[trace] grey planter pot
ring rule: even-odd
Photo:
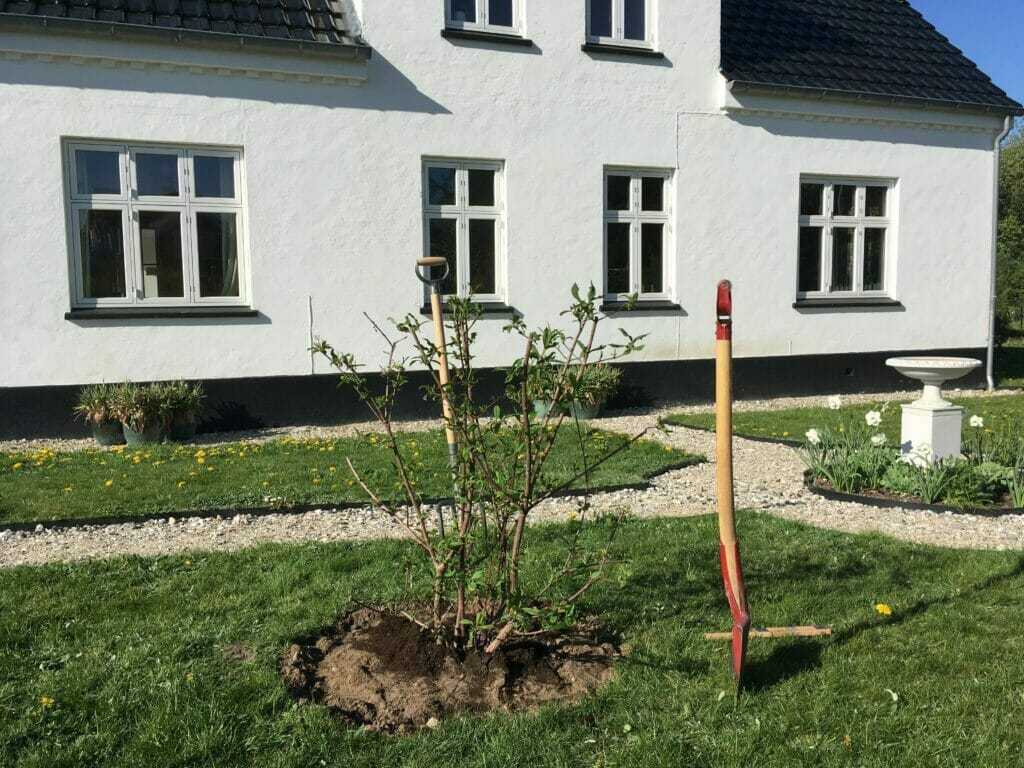
[[[549,415],[556,416],[561,412],[562,408],[561,406],[556,407],[552,401],[546,400],[533,400],[533,411],[535,416],[542,419],[548,417]]]
[[[177,442],[188,442],[195,438],[197,430],[197,420],[195,416],[175,418],[171,426],[170,431],[167,437],[170,441]]]
[[[151,424],[140,431],[132,430],[126,425],[122,426],[126,444],[130,447],[161,442],[163,438],[162,430],[159,424]]]
[[[590,420],[598,418],[603,412],[606,400],[602,399],[594,403],[586,403],[575,401],[570,405],[570,414],[573,418],[581,420]]]
[[[125,444],[125,437],[121,422],[118,420],[107,420],[99,422],[91,420],[91,425],[92,435],[99,446],[106,447]]]

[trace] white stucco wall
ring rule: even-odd
[[[376,0],[361,7],[363,33],[375,49],[370,63],[283,64],[274,57],[228,50],[191,69],[187,46],[0,33],[0,263],[3,267],[0,387],[72,384],[101,380],[302,375],[314,370],[307,349],[311,330],[372,364],[380,349],[361,313],[382,319],[418,310],[423,296],[411,268],[422,249],[421,164],[425,155],[505,161],[508,300],[533,325],[557,320],[571,283],[602,282],[602,173],[606,164],[675,169],[674,297],[683,313],[629,316],[619,321],[633,333],[650,333],[641,361],[710,357],[714,284],[723,276],[734,280],[738,355],[751,356],[984,346],[991,241],[992,143],[1001,120],[893,108],[836,107],[728,97],[718,74],[718,0],[661,4],[657,42],[666,60],[594,57],[582,52],[584,0],[529,4],[525,33],[537,44],[533,50],[454,42],[442,38],[443,1]],[[252,303],[260,319],[71,321],[61,137],[239,146],[244,152]],[[897,278],[894,293],[906,311],[794,310],[799,174],[893,176],[899,183]],[[481,328],[481,364],[505,362],[500,319],[484,319]],[[848,120],[794,116],[793,111],[847,112]]]

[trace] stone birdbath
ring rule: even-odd
[[[960,357],[922,356],[918,357],[897,357],[886,360],[886,365],[894,368],[903,375],[922,382],[924,386],[923,396],[912,403],[902,406],[901,437],[901,449],[904,454],[914,453],[928,461],[960,456],[961,450],[961,432],[963,409],[942,398],[941,387],[945,381],[959,379],[982,365],[980,360]]]

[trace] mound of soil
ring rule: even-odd
[[[546,639],[532,638],[510,642],[493,655],[471,650],[461,655],[440,645],[407,618],[386,611],[366,608],[341,616],[334,627],[309,643],[293,645],[282,657],[280,673],[291,694],[301,701],[313,700],[325,704],[343,723],[376,731],[402,733],[433,725],[446,714],[530,710],[546,702],[574,700],[598,691],[611,677],[613,664],[622,654],[612,638],[593,625],[579,632]]]

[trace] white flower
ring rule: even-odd
[[[820,432],[816,429],[812,428],[805,433],[805,435],[809,443],[813,445],[818,445],[821,441],[821,437]]]
[[[842,406],[842,402],[841,397],[837,395],[833,395],[828,398],[828,407],[832,410],[838,410]]]
[[[875,435],[871,439],[871,444],[876,447],[880,447],[885,445],[887,441],[887,437],[884,433],[880,433]]]
[[[984,419],[980,416],[975,415],[970,417],[969,421],[969,425],[973,428],[982,428],[984,425]]]
[[[872,410],[867,412],[865,415],[865,420],[868,426],[875,427],[880,425],[882,417],[880,412]]]

